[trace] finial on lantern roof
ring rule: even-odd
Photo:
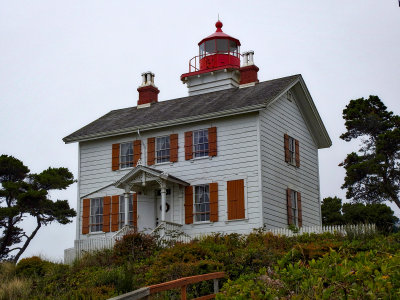
[[[219,20],[219,16],[218,15],[218,20],[215,25],[217,29],[216,32],[222,32],[221,28],[223,27],[223,23]]]

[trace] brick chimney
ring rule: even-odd
[[[241,87],[251,86],[254,85],[259,82],[258,77],[258,73],[259,69],[254,63],[254,58],[253,60],[254,52],[255,51],[249,51],[244,53],[243,54],[243,59],[241,68],[239,69],[240,73],[240,83]]]
[[[139,92],[138,108],[145,106],[149,106],[151,103],[158,102],[158,95],[160,91],[158,89],[155,85],[154,82],[154,77],[155,77],[154,73],[153,73],[149,71],[147,72],[142,73],[142,84],[138,87],[137,91]]]

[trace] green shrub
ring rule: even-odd
[[[52,263],[51,262],[42,260],[40,257],[36,256],[32,256],[32,257],[21,259],[18,263],[16,267],[16,274],[22,276],[28,277],[37,276],[43,276],[46,272],[46,271]]]

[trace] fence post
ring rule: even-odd
[[[217,294],[219,291],[219,283],[218,279],[214,279],[213,282],[214,280],[214,294]]]
[[[186,285],[183,285],[181,288],[181,300],[185,300],[187,299],[186,292]]]

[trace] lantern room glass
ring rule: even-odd
[[[206,56],[213,55],[218,53],[221,54],[228,54],[237,57],[239,57],[239,47],[236,43],[235,41],[227,39],[214,39],[203,42],[199,47],[199,51],[200,59],[204,58]]]

